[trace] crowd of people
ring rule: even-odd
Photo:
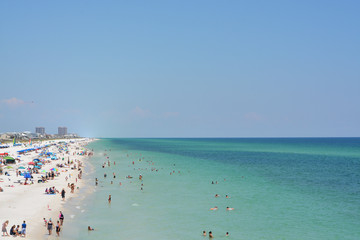
[[[9,224],[9,220],[6,220],[2,225],[2,236],[9,236],[18,237],[18,236],[22,237],[26,237],[26,226],[27,226],[25,221],[21,224],[21,228],[20,230],[20,225],[13,225],[10,229],[8,234],[8,232],[7,228]]]
[[[24,154],[24,159],[34,159],[29,165],[16,170],[12,170],[13,167],[8,167],[6,172],[4,174],[9,177],[9,181],[15,181],[12,179],[22,177],[26,178],[25,183],[31,184],[35,184],[34,178],[36,178],[36,174],[41,174],[36,182],[37,183],[47,183],[52,180],[54,180],[61,175],[65,174],[65,180],[68,184],[71,193],[74,193],[75,189],[80,189],[76,186],[79,178],[80,180],[82,177],[82,161],[75,159],[71,160],[71,155],[91,156],[93,154],[85,150],[83,151],[79,150],[79,146],[84,146],[79,144],[75,151],[71,151],[71,144],[63,144],[53,144],[41,153],[35,152]],[[9,220],[2,223],[2,236],[26,237],[26,223],[25,221],[21,224],[10,225]],[[64,219],[64,214],[60,211],[59,219],[54,223],[51,218],[47,221],[44,217],[44,219],[47,230],[50,236],[54,227],[57,236],[60,236],[61,231]],[[59,194],[64,202],[66,190],[63,187],[61,191],[54,186],[47,184],[45,191],[45,194],[52,194],[56,195]],[[43,152],[52,150],[59,156],[63,155],[62,159],[57,157],[54,159],[49,160],[46,156],[42,156]],[[35,160],[43,162],[39,165],[44,169],[40,172],[38,168],[33,168],[30,165],[35,163]],[[64,181],[55,181],[54,184],[64,184]],[[50,168],[51,167],[55,168],[45,172],[44,168]],[[21,178],[18,182],[13,182],[23,185]],[[47,203],[48,210],[51,211],[50,204]],[[4,188],[0,187],[0,192],[2,192]],[[9,185],[8,187],[15,187],[15,185]],[[55,162],[52,160],[61,160]],[[69,171],[73,169],[78,171]],[[32,236],[33,232],[31,231],[30,235]],[[68,156],[66,160],[64,156]],[[52,165],[48,167],[48,163]],[[0,179],[1,183],[4,179]]]
[[[62,227],[64,219],[64,215],[63,215],[62,211],[60,211],[59,218],[56,223],[55,227],[55,231],[57,236],[60,236],[60,234]],[[48,231],[49,235],[52,235],[52,232],[54,227],[54,223],[53,223],[51,218],[48,220],[47,221],[44,217],[44,224],[46,228]]]

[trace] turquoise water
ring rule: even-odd
[[[290,139],[103,139],[92,143],[88,147],[94,149],[95,155],[89,160],[95,170],[86,176],[88,183],[82,190],[82,198],[69,201],[66,219],[62,235],[66,239],[144,239],[152,240],[167,239],[203,239],[202,230],[212,231],[216,239],[360,239],[360,138],[292,138]],[[102,163],[111,160],[111,166],[102,168]],[[88,224],[97,230],[91,232],[86,231]],[[109,193],[113,196],[110,206],[107,201]],[[95,187],[95,176],[100,180],[99,185]],[[227,206],[236,208],[232,211],[226,211]],[[214,206],[218,207],[218,211],[209,211]],[[143,181],[138,179],[139,174],[143,175]],[[135,178],[127,179],[128,174]],[[229,236],[225,237],[225,232],[229,232]],[[215,194],[221,195],[215,199]]]

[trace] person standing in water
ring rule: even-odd
[[[109,195],[108,202],[110,205],[111,203],[111,195]]]
[[[64,187],[61,192],[62,199],[64,202],[65,198],[65,193],[66,193],[64,189]]]
[[[60,223],[61,227],[63,224],[64,216],[61,210],[59,215]]]

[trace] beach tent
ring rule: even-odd
[[[7,161],[5,162],[8,164],[15,164],[15,159],[11,157],[8,156],[3,159]]]

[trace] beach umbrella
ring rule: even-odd
[[[35,163],[33,162],[29,162],[28,165],[35,165]]]
[[[53,168],[49,170],[53,171],[57,171],[59,170],[55,168]]]
[[[34,159],[33,162],[39,162],[41,160],[37,159]]]
[[[43,163],[37,163],[37,165],[43,165]]]
[[[45,170],[40,171],[45,173],[47,171]]]
[[[10,166],[6,166],[7,169],[12,169],[14,167]]]
[[[27,169],[25,167],[21,166],[17,169]]]
[[[36,166],[34,167],[40,169],[42,167],[38,166]]]

